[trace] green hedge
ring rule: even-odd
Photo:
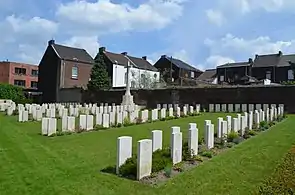
[[[295,146],[292,147],[292,148],[285,156],[282,163],[278,166],[272,177],[268,178],[260,188],[259,190],[259,194],[271,195],[278,194],[282,195],[287,194],[295,194]]]
[[[2,83],[0,83],[0,99],[6,99],[11,100],[17,103],[31,103],[31,100],[27,99],[24,94],[23,89],[20,87],[8,84]]]

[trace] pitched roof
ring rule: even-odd
[[[197,80],[208,81],[213,80],[216,75],[216,69],[206,69],[208,70],[204,70],[206,71],[202,73],[197,79]]]
[[[249,62],[238,62],[234,63],[228,63],[221,65],[217,66],[217,68],[225,68],[238,67],[249,66],[252,64]]]
[[[152,65],[146,60],[144,59],[131,56],[127,55],[127,56],[130,60],[132,64],[137,66],[137,68],[147,70],[153,71],[157,71],[159,70]],[[122,54],[114,53],[108,51],[104,51],[104,54],[110,59],[113,64],[117,64],[127,66],[128,61],[126,57]]]
[[[279,52],[278,54],[259,55],[256,55],[253,66],[254,68],[257,67],[264,67],[277,66],[279,62],[282,55],[281,56]]]
[[[81,62],[92,63],[94,62],[93,58],[89,55],[85,49],[71,47],[57,44],[54,43],[50,45],[56,52],[58,56],[62,59],[67,60],[76,60]]]
[[[292,62],[295,63],[295,54],[290,54],[292,55],[283,55],[280,60],[278,64],[279,67],[286,66],[290,66],[290,63],[288,62]]]
[[[179,68],[181,68],[187,70],[200,72],[204,72],[186,63],[181,60],[171,57],[169,57],[165,55],[161,56],[167,59],[171,62],[176,66]]]

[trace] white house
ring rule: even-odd
[[[99,54],[105,55],[105,60],[107,64],[108,68],[108,73],[112,79],[112,88],[119,88],[126,87],[127,75],[127,67],[128,61],[131,66],[130,71],[131,84],[131,88],[151,88],[160,81],[160,73],[157,68],[156,68],[147,61],[146,55],[141,58],[131,56],[127,55],[127,52],[119,53],[114,53],[107,51],[104,46],[99,49]]]

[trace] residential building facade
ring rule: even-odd
[[[0,62],[0,82],[3,83],[7,83],[13,85],[19,86],[28,89],[32,89],[36,90],[38,86],[38,66],[36,65],[21,63],[5,61],[1,61],[3,62]]]
[[[131,65],[130,72],[131,88],[151,88],[160,81],[160,72],[153,65],[149,63],[146,56],[140,58],[128,55],[127,52],[118,53],[114,53],[109,51],[107,51],[105,47],[100,47],[98,55],[102,55],[107,67],[107,71],[111,81],[112,88],[122,88],[126,87],[127,77],[127,64]]]
[[[257,83],[258,81],[269,80],[273,83],[280,83],[286,81],[294,81],[294,71],[291,64],[295,63],[295,54],[284,55],[280,50],[279,52],[275,54],[259,55],[255,55],[255,59],[253,60],[250,58],[248,62],[228,63],[217,67],[217,76],[219,85],[224,82],[231,84],[245,84],[253,82]]]
[[[199,76],[204,72],[192,66],[183,61],[166,55],[162,55],[161,57],[154,65],[161,73],[162,74],[165,81],[174,85],[181,85],[191,83],[195,83],[195,82]]]
[[[221,65],[216,67],[217,73],[217,81],[220,85],[222,83],[235,84],[240,84],[246,78],[250,75],[252,75],[251,70],[252,72],[253,61],[251,58],[246,62],[229,63]]]
[[[93,59],[84,49],[65,46],[63,45],[56,44],[54,40],[49,40],[48,45],[39,65],[39,77],[38,88],[41,93],[42,91],[42,102],[61,102],[61,94],[60,90],[66,88],[83,88],[87,86],[90,76],[91,71],[93,64]]]

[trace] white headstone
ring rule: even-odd
[[[137,179],[139,180],[143,178],[143,177],[150,176],[152,169],[152,140],[148,139],[146,139],[138,141],[137,164]]]
[[[175,164],[176,164],[182,161],[182,133],[180,132],[175,132],[177,133],[172,133],[172,137],[171,152],[172,163]]]
[[[192,152],[192,155],[197,155],[198,153],[198,129],[196,128],[189,128],[188,133],[188,147],[191,152]]]
[[[152,148],[153,152],[160,149],[161,151],[162,147],[162,131],[160,130],[153,130],[152,133]]]
[[[116,173],[119,174],[119,170],[120,166],[124,164],[125,163],[127,159],[132,157],[132,137],[128,136],[120,136],[122,137],[118,137],[117,142],[117,158],[116,169]]]

